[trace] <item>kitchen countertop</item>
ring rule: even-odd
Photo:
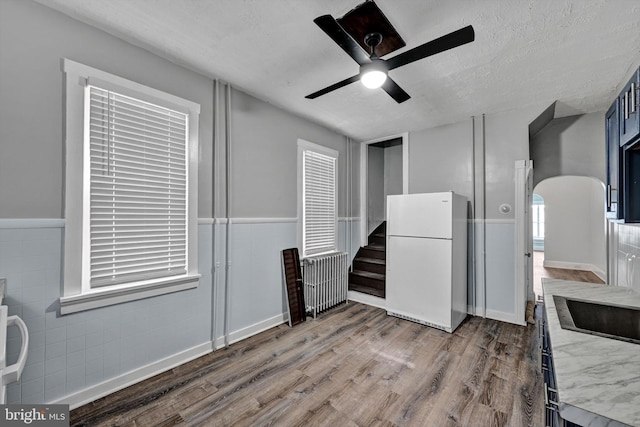
[[[560,414],[563,418],[583,426],[640,426],[640,345],[569,330],[561,329],[555,306],[553,295],[562,296],[635,307],[640,307],[640,295],[629,288],[543,278],[544,301],[550,344],[557,383]]]

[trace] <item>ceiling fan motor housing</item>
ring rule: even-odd
[[[373,32],[366,35],[364,39],[365,44],[371,48],[371,53],[374,54],[376,46],[377,47],[381,43],[383,38],[381,34],[377,32]]]

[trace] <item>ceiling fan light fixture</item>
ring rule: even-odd
[[[387,78],[387,70],[383,63],[375,60],[369,64],[362,65],[360,71],[360,79],[363,85],[369,89],[373,89],[380,88],[385,82]]]

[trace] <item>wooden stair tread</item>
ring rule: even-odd
[[[376,296],[381,298],[385,298],[385,290],[383,289],[378,289],[367,286],[356,284],[349,284],[349,290],[354,291],[360,292],[366,294]]]
[[[386,252],[386,223],[384,222],[369,234],[366,246],[360,247],[353,261],[352,265],[353,271],[349,273],[349,289],[385,298]]]
[[[356,257],[355,259],[354,257],[354,262],[360,262],[373,264],[386,265],[386,261],[383,259],[372,258],[366,257]]]
[[[355,270],[350,273],[357,276],[366,277],[372,279],[381,280],[385,280],[385,275],[383,274],[371,272],[360,270]]]

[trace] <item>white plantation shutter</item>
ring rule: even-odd
[[[337,214],[336,191],[336,168],[337,158],[309,150],[303,150],[303,227],[303,256],[310,256],[337,250]]]
[[[187,273],[187,164],[188,118],[186,114],[93,86],[88,86],[89,104],[89,122],[88,126],[90,175],[89,204],[89,243],[88,278],[91,288],[183,274]]]

